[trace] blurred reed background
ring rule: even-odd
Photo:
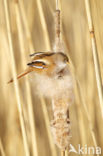
[[[50,1],[46,0],[0,0],[0,155],[3,156],[30,156],[28,155],[35,156],[59,156],[60,152],[58,148],[54,145],[49,128],[49,119],[52,113],[50,100],[44,99],[40,96],[36,96],[36,92],[33,81],[29,75],[17,82],[16,79],[14,84],[7,85],[7,81],[13,76],[13,71],[16,77],[15,67],[18,74],[25,69],[29,59],[29,54],[33,53],[36,51],[45,51],[52,50],[54,45],[54,15],[56,6],[55,4],[55,0]],[[75,80],[74,84],[75,96],[75,102],[70,107],[71,131],[71,143],[76,149],[78,144],[92,146],[97,146],[103,147],[103,123],[100,106],[96,81],[94,66],[91,43],[85,8],[85,4],[83,0],[61,0],[61,9],[62,31],[62,35],[65,53],[69,54],[73,73]],[[103,51],[102,53],[103,45],[103,0],[90,1],[94,27],[96,38],[101,74],[103,76]],[[7,1],[8,6],[7,15],[5,13],[5,5]],[[11,31],[7,30],[7,25],[11,27]],[[70,153],[69,156],[75,156],[75,153]],[[9,35],[9,41],[7,40]]]

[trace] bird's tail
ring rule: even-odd
[[[29,73],[33,71],[33,70],[29,68],[27,69],[23,72],[17,76],[17,79],[19,79]],[[13,82],[14,81],[13,78],[7,82],[8,84]]]

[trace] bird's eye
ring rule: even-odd
[[[69,62],[69,60],[67,56],[64,58],[64,62],[66,62],[64,63]]]
[[[27,65],[35,68],[42,69],[46,68],[46,64],[44,62],[40,61],[34,61],[32,62],[27,64]]]

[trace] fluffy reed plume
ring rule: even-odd
[[[70,141],[70,136],[71,138],[70,132],[71,126],[70,128],[69,110],[69,104],[71,104],[73,100],[73,83],[71,73],[69,68],[67,67],[62,67],[63,66],[62,64],[58,64],[63,68],[64,68],[65,73],[62,73],[60,80],[58,79],[55,80],[57,81],[56,84],[54,79],[50,88],[53,92],[52,94],[49,90],[51,96],[53,93],[52,99],[52,103],[53,115],[54,119],[51,122],[51,129],[53,136],[55,144],[62,150],[60,151],[64,151],[62,154],[66,155],[65,154],[65,150],[69,147]],[[61,35],[60,22],[60,11],[58,5],[58,0],[56,2],[56,6],[55,23],[55,45],[54,49],[57,54],[60,50],[61,51],[64,53],[63,47],[60,35]],[[49,84],[48,86],[50,86]]]
[[[54,118],[51,122],[51,129],[54,139],[55,144],[62,150],[65,151],[68,147],[70,143],[70,136],[71,138],[70,132],[71,128],[70,125],[70,121],[68,113],[69,111],[69,106],[68,101],[64,100],[64,98],[62,99],[63,98],[59,99],[61,98],[57,99],[55,97],[53,102],[52,100],[53,112]]]
[[[70,72],[67,68],[66,71],[67,69],[66,73],[62,75],[60,80],[58,79],[52,79],[52,86],[51,84],[47,85],[52,87],[49,88],[50,97],[51,95],[52,97],[52,103],[53,115],[54,119],[51,122],[51,129],[54,139],[55,144],[62,150],[64,150],[69,146],[70,142],[70,136],[71,138],[70,131],[70,127],[69,110],[69,105],[72,103],[73,99],[73,86],[72,77]],[[65,74],[68,74],[68,76],[66,75]],[[50,83],[51,83],[51,81],[49,82]]]

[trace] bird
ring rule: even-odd
[[[53,120],[51,120],[51,125],[50,123],[51,131],[52,135],[55,143],[60,149],[65,150],[68,146],[70,143],[70,122],[68,114],[69,108],[69,103],[71,103],[73,99],[72,90],[73,89],[72,82],[72,78],[69,66],[69,59],[66,54],[65,54],[62,52],[54,52],[50,51],[52,52],[37,52],[30,55],[31,59],[31,61],[26,65],[28,66],[26,70],[17,76],[17,80],[18,79],[22,77],[31,72],[34,72],[35,74],[35,80],[33,79],[34,80],[33,83],[36,89],[35,93],[38,95],[40,94],[47,98],[51,99],[52,103]],[[11,79],[8,83],[14,82],[13,81],[13,79]]]
[[[17,76],[17,79],[19,79],[24,76],[31,72],[33,72],[37,73],[41,75],[45,75],[51,78],[53,77],[62,78],[65,73],[65,68],[69,63],[69,59],[66,54],[65,54],[62,52],[36,52],[32,54],[30,54],[31,60],[32,61],[27,64],[28,67],[23,72]],[[12,79],[7,82],[10,83],[14,81],[13,78]]]

